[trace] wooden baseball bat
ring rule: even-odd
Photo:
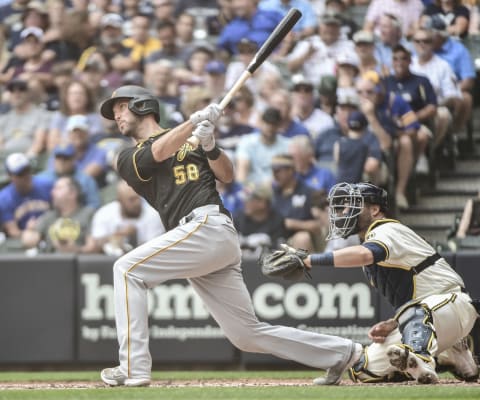
[[[237,92],[267,58],[291,30],[301,17],[302,15],[299,9],[291,8],[260,48],[255,55],[249,64],[246,69],[228,91],[219,104],[219,106],[223,109],[228,105]],[[196,137],[192,136],[186,141],[194,148],[198,147],[199,141]]]

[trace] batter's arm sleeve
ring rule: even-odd
[[[119,155],[117,161],[117,170],[121,177],[127,181],[138,180],[144,182],[150,181],[155,167],[156,162],[153,157],[153,154],[149,147],[141,146],[143,147],[135,147],[122,150]]]

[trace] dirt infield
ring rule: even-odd
[[[154,380],[150,386],[162,388],[169,387],[173,388],[177,387],[181,388],[190,387],[261,387],[286,386],[290,387],[295,386],[308,386],[312,385],[311,379],[289,379],[287,380],[263,379],[217,380],[210,379],[206,380]],[[81,381],[59,381],[57,382],[16,382],[0,383],[0,391],[7,390],[38,389],[81,389],[106,388],[107,386],[101,382]],[[478,382],[460,382],[454,379],[441,379],[439,384],[451,386],[480,386]],[[390,383],[368,384],[368,386],[417,385],[412,381],[401,383]],[[343,386],[364,385],[354,383],[348,380],[343,380],[339,386]]]

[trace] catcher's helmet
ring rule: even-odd
[[[376,204],[380,206],[381,211],[385,212],[388,206],[387,193],[385,190],[370,183],[367,182],[354,184],[344,183],[339,183],[333,186],[330,191],[328,196],[329,204],[329,233],[326,239],[345,238],[358,232],[359,231],[358,222],[358,217],[363,209],[365,204]]]
[[[112,93],[111,97],[103,102],[100,108],[101,115],[107,119],[114,120],[113,106],[118,99],[129,99],[128,107],[131,112],[137,115],[141,116],[149,114],[154,114],[157,122],[160,122],[160,108],[158,100],[147,90],[143,87],[132,85],[127,85],[119,88]]]

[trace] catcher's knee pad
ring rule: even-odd
[[[354,382],[368,383],[391,382],[401,382],[405,381],[410,380],[410,377],[406,374],[399,371],[391,371],[384,375],[378,375],[374,373],[368,369],[368,361],[367,348],[364,348],[363,352],[359,360],[348,371],[350,379]]]
[[[402,343],[406,345],[418,355],[423,355],[430,358],[430,349],[435,338],[435,333],[432,322],[432,317],[430,311],[425,307],[421,305],[415,305],[405,310],[398,318],[399,324],[399,329],[402,335]]]

